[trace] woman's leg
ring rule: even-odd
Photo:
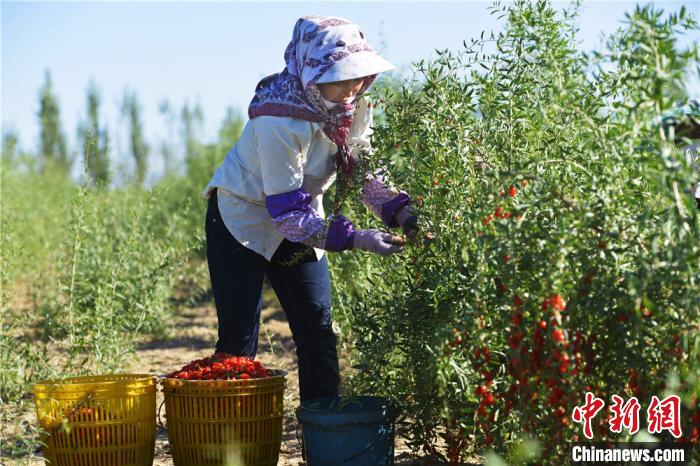
[[[338,395],[339,371],[336,347],[336,337],[331,326],[331,290],[327,258],[324,256],[321,261],[317,261],[313,249],[300,243],[294,243],[285,239],[276,252],[267,268],[268,278],[287,316],[296,346],[298,359],[300,392],[301,401],[318,397]],[[300,252],[306,254],[294,264],[289,263],[289,258]]]
[[[218,320],[218,340],[216,346],[216,353],[223,352],[241,356],[255,357],[257,348],[260,312],[262,305],[262,292],[266,261],[264,257],[240,244],[231,234],[224,224],[219,212],[215,190],[209,200],[206,218],[205,228],[208,265]]]

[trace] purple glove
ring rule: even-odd
[[[404,242],[402,238],[389,233],[374,229],[363,230],[355,231],[353,235],[353,248],[373,252],[385,256],[402,251]]]
[[[411,205],[407,204],[396,212],[395,217],[397,222],[407,236],[411,237],[416,235],[418,229],[417,222],[417,218],[415,209]]]

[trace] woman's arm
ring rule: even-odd
[[[334,216],[326,228],[326,222],[311,205],[311,195],[302,189],[302,187],[289,192],[266,196],[266,205],[270,216],[280,232],[290,241],[302,243],[314,247],[331,251],[340,251],[352,248],[355,232],[353,224],[342,215]]]
[[[361,202],[369,208],[373,214],[379,218],[389,227],[403,226],[407,221],[412,220],[414,227],[416,219],[415,214],[410,207],[404,208],[409,205],[411,199],[407,192],[392,187],[385,174],[387,170],[383,168],[374,172],[367,172],[363,182]],[[364,149],[369,155],[373,154],[371,142],[373,116],[368,100],[363,98],[359,102],[353,122],[350,138],[351,151],[355,157],[359,159],[359,151]]]
[[[262,116],[256,123],[256,147],[260,160],[260,169],[266,206],[270,217],[280,232],[289,240],[328,250],[337,251],[351,248],[354,232],[353,224],[341,216],[334,217],[328,224],[311,205],[312,196],[302,188],[304,172],[303,168],[313,132],[310,122],[289,118]]]
[[[274,119],[277,117],[257,117],[270,119],[259,121],[256,133],[256,148],[260,157],[260,167],[266,206],[271,219],[283,236],[291,241],[330,251],[340,251],[350,249],[360,249],[386,255],[401,251],[402,239],[391,234],[376,230],[355,230],[353,224],[342,215],[334,215],[327,221],[321,217],[317,211],[311,207],[312,196],[302,188],[304,162],[312,134],[310,125],[304,121],[289,119]]]
[[[399,191],[388,184],[385,175],[381,172],[368,172],[365,176],[362,189],[361,202],[369,208],[377,217],[381,218],[382,222],[389,227],[398,227],[400,225],[396,218],[396,214],[400,209],[409,204],[410,200],[410,196],[404,191]]]

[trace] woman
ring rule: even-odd
[[[331,291],[326,252],[360,249],[385,256],[402,251],[403,238],[384,231],[358,229],[342,215],[332,215],[326,222],[321,198],[341,170],[345,180],[351,179],[361,149],[370,151],[371,111],[363,95],[379,73],[395,68],[374,51],[357,25],[338,17],[306,16],[296,22],[292,39],[285,52],[286,69],[260,81],[248,110],[249,119],[239,140],[216,171],[202,195],[209,200],[206,218],[207,257],[218,319],[218,340],[215,351],[252,357],[256,355],[264,276],[268,278],[286,314],[297,350],[301,401],[324,396],[338,396],[339,375],[336,340],[331,323]],[[362,201],[389,227],[402,227],[405,234],[414,239],[417,232],[416,217],[408,195],[384,184],[380,174],[366,174],[363,183]]]

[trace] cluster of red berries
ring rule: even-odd
[[[491,389],[494,385],[494,371],[490,371],[488,367],[491,361],[491,351],[486,347],[479,347],[474,350],[473,357],[473,364],[476,370],[480,370],[485,382],[475,388],[475,394],[481,399],[477,410],[477,414],[480,419],[480,426],[485,434],[484,441],[487,446],[493,444],[493,437],[491,433],[491,427],[495,417],[495,410],[496,397]]]
[[[513,352],[509,365],[509,372],[514,379],[504,398],[504,413],[510,411],[516,403],[533,403],[542,395],[546,396],[547,403],[560,425],[567,426],[569,422],[566,405],[567,395],[570,391],[567,380],[576,375],[583,361],[578,351],[574,359],[568,354],[572,347],[567,334],[562,327],[562,311],[566,310],[566,300],[559,294],[553,294],[541,301],[542,316],[530,324],[524,322],[522,309],[523,301],[520,296],[514,295],[513,302],[512,324],[508,341],[508,345]],[[532,342],[524,342],[527,333],[532,335]],[[527,420],[535,429],[535,418]],[[581,336],[577,334],[574,338],[577,345]],[[529,328],[533,324],[534,330]],[[573,362],[574,368],[570,369]]]
[[[219,353],[205,358],[194,360],[186,365],[181,369],[166,375],[166,377],[187,380],[226,380],[264,378],[271,375],[269,370],[263,367],[261,363],[250,358],[236,356],[224,353]]]
[[[484,226],[486,226],[496,218],[499,219],[510,219],[512,213],[505,211],[502,205],[496,207],[493,213],[486,216],[483,221]],[[508,191],[504,190],[500,190],[500,196],[503,197],[507,195],[512,198],[518,195],[518,191],[515,186],[511,185],[508,189]],[[521,186],[524,187],[528,184],[526,180],[521,180]],[[516,213],[514,217],[516,221],[521,218],[520,214]]]

